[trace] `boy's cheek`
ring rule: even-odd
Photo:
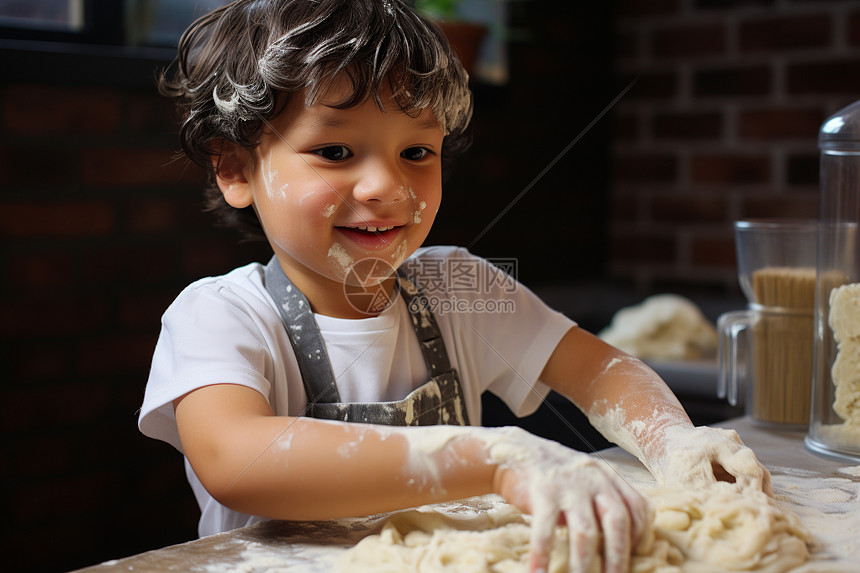
[[[297,202],[304,216],[312,217],[319,216],[326,219],[330,218],[334,213],[338,206],[342,201],[336,192],[330,186],[326,185],[325,186],[312,188],[303,190],[299,195]]]
[[[259,193],[255,194],[258,202],[261,198],[267,203],[268,209],[282,216],[286,214],[307,219],[314,219],[318,218],[327,219],[333,215],[341,201],[337,193],[327,186],[320,188],[310,188],[299,183],[281,182],[274,176],[268,183],[261,186],[265,197],[260,197]]]

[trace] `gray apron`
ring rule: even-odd
[[[397,284],[407,306],[430,379],[401,400],[389,402],[345,403],[340,401],[335,379],[319,328],[307,299],[291,282],[275,257],[265,266],[265,285],[281,316],[297,359],[308,403],[305,415],[312,418],[397,426],[442,425],[469,425],[463,392],[457,371],[451,367],[444,341],[434,317],[422,295],[414,284],[402,274],[398,274]]]

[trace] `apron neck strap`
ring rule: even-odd
[[[334,403],[340,401],[326,348],[309,302],[303,293],[293,285],[284,272],[276,256],[273,256],[265,268],[265,287],[274,301],[286,329],[297,360],[309,403],[324,402]]]

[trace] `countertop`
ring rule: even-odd
[[[810,562],[794,571],[798,573],[845,573],[860,571],[860,462],[855,465],[809,452],[803,446],[804,431],[770,429],[757,426],[747,418],[736,418],[717,425],[734,429],[772,473],[776,499],[797,515],[813,536]],[[178,571],[216,573],[238,571],[249,573],[273,573],[287,570],[312,573],[330,572],[337,556],[365,536],[378,530],[387,514],[372,517],[321,522],[295,522],[271,521],[193,541],[160,549],[82,569],[81,573],[156,572]],[[653,479],[637,460],[619,448],[611,448],[593,454],[607,461],[634,483],[645,483]]]

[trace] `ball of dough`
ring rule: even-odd
[[[830,294],[830,307],[829,320],[835,339],[839,342],[853,338],[860,338],[860,283],[853,283],[840,286],[832,290]]]
[[[860,383],[860,341],[849,339],[842,342],[839,346],[839,350],[835,361],[832,368],[832,377],[838,387],[844,384]]]
[[[643,359],[670,360],[694,360],[715,356],[718,338],[715,328],[694,303],[682,296],[670,294],[661,294],[646,298],[641,304],[623,308],[615,314],[609,326],[597,335],[604,341],[630,354]]]

